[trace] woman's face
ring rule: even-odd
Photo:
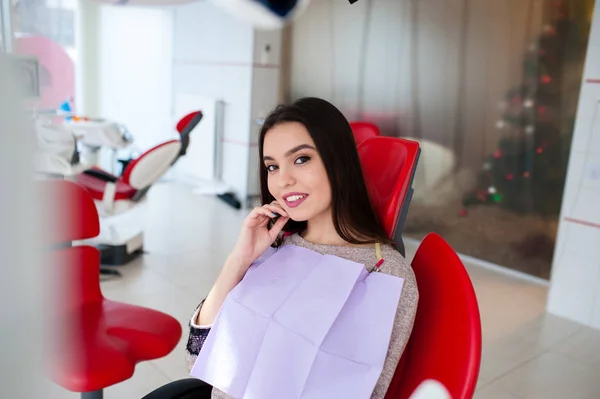
[[[293,122],[278,125],[270,129],[265,135],[263,149],[263,161],[267,169],[268,183],[268,190],[294,221],[306,221],[331,211],[331,189],[328,177],[323,162],[309,133],[303,124]]]

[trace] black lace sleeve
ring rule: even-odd
[[[187,352],[191,355],[196,356],[198,355],[210,331],[210,328],[198,328],[194,327],[191,323],[193,316],[188,324],[190,330],[186,348]],[[204,301],[202,301],[200,305],[195,309],[194,314],[196,314],[197,310],[203,305]]]

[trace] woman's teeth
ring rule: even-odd
[[[294,202],[299,200],[305,197],[304,195],[292,195],[294,196],[287,197],[287,199],[286,200],[290,202]]]

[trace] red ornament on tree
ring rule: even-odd
[[[556,35],[557,31],[555,26],[549,25],[547,25],[544,29],[544,33],[550,36],[552,36]]]
[[[506,179],[508,180],[512,180],[514,179],[514,175],[511,173],[510,173],[506,175]]]
[[[540,81],[543,84],[548,84],[552,82],[552,80],[550,76],[546,74],[545,74],[541,76]]]
[[[477,198],[481,201],[483,202],[487,200],[488,195],[488,191],[484,190],[482,190],[477,194]]]
[[[467,210],[465,209],[461,209],[459,212],[459,216],[463,217],[467,216]]]
[[[494,153],[494,157],[498,159],[502,157],[502,152],[500,150],[496,150]]]

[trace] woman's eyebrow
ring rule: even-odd
[[[293,148],[286,152],[285,156],[288,157],[301,150],[305,149],[309,149],[316,150],[314,146],[307,144],[302,144]],[[262,157],[264,161],[270,160],[268,161],[274,161],[274,158],[270,156],[266,155]]]

